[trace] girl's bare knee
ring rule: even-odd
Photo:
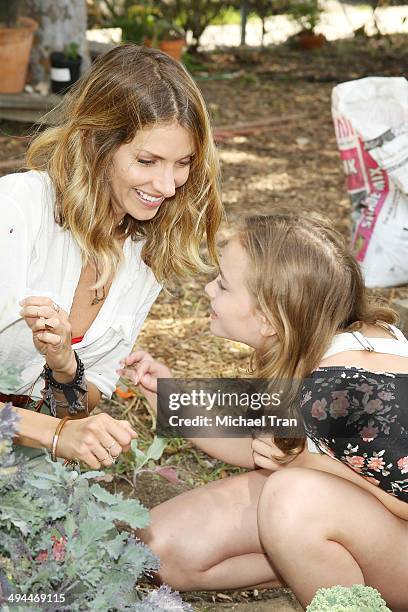
[[[278,471],[268,478],[261,492],[258,505],[258,515],[264,512],[281,520],[285,517],[292,517],[300,512],[304,512],[305,507],[309,504],[311,484],[309,476],[310,470],[299,468],[292,468],[294,469]]]
[[[201,572],[192,567],[192,561],[197,562],[196,558],[192,559],[191,545],[186,544],[183,534],[174,534],[169,527],[158,521],[156,522],[153,517],[152,523],[145,529],[139,531],[138,536],[152,551],[158,558],[160,562],[160,568],[153,578],[155,584],[166,584],[176,590],[181,591],[192,590],[199,587]]]
[[[258,503],[258,522],[259,534],[262,544],[278,546],[280,542],[287,545],[292,535],[297,534],[299,529],[307,525],[316,512],[316,504],[313,492],[314,487],[312,470],[308,470],[300,468],[293,468],[289,470],[282,470],[272,475],[265,484]]]

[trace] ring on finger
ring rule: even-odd
[[[109,452],[103,457],[105,458],[99,459],[97,459],[101,462],[99,463],[102,463],[108,459],[110,457],[112,458]]]
[[[47,319],[44,317],[40,317],[40,322],[39,320],[42,330],[44,330],[45,331],[53,329],[52,327],[47,324]]]
[[[108,454],[110,457],[112,461],[112,463],[115,463],[117,458],[118,458],[119,455],[117,456],[112,455],[110,450],[106,449],[108,450]]]
[[[112,447],[115,446],[116,442],[114,441],[107,447],[105,447],[108,452],[109,452]]]

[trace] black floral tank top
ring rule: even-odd
[[[312,440],[320,451],[337,459],[364,477],[370,482],[399,499],[408,503],[408,374],[374,373],[360,368],[330,366],[317,369],[304,383],[301,398],[301,409],[307,436]]]

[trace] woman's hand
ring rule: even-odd
[[[157,378],[173,378],[172,374],[169,368],[159,361],[155,360],[149,353],[139,348],[120,363],[124,366],[117,371],[119,375],[127,378],[140,387],[142,392],[146,391],[152,393],[157,393]]]
[[[104,412],[96,415],[77,420],[70,420],[66,422],[62,429],[58,440],[56,452],[57,456],[69,460],[75,459],[85,463],[92,469],[98,469],[102,466],[109,467],[122,452],[129,450],[132,439],[136,438],[137,434],[127,420],[116,420]]]
[[[20,314],[32,331],[35,348],[44,356],[48,365],[54,373],[66,375],[67,379],[72,379],[75,375],[77,365],[76,364],[75,356],[71,346],[71,328],[67,312],[62,309],[49,298],[45,297],[31,296],[19,302],[22,307]]]
[[[259,467],[272,471],[276,471],[283,468],[286,465],[280,463],[273,458],[273,456],[278,457],[285,457],[284,453],[275,445],[273,437],[253,438],[252,445],[253,459],[255,464]]]

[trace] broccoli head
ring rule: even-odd
[[[309,606],[307,607],[306,612],[391,612],[377,590],[371,587],[357,584],[350,587],[338,586],[334,586],[330,588],[322,588],[318,590]]]

